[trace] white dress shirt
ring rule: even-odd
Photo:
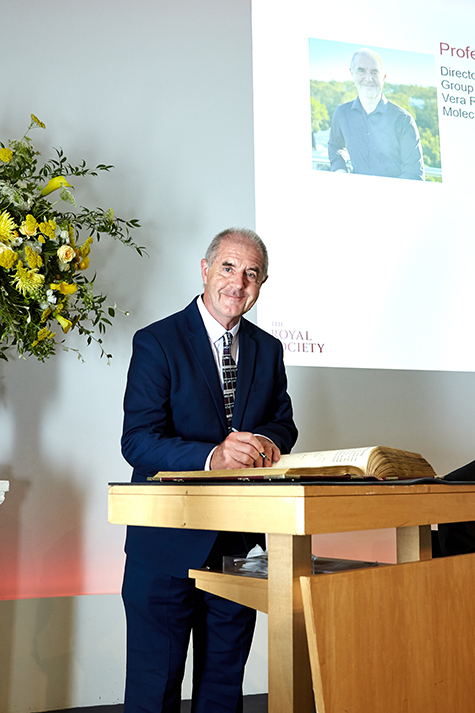
[[[222,359],[223,347],[224,344],[223,339],[224,334],[228,331],[233,335],[233,339],[231,347],[231,354],[237,366],[239,357],[239,334],[240,320],[231,330],[226,330],[209,312],[203,302],[202,296],[197,297],[197,305],[206,329],[222,387],[223,387]],[[204,470],[209,472],[211,458],[216,446],[210,452],[206,460]],[[272,444],[274,441],[266,437]]]
[[[223,349],[224,344],[223,339],[224,334],[228,331],[233,335],[233,339],[231,347],[231,355],[237,366],[239,357],[239,334],[240,320],[232,329],[226,330],[209,312],[205,306],[201,295],[197,300],[197,305],[205,326],[215,360],[222,387],[223,387],[222,361]]]

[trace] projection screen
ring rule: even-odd
[[[296,0],[289,6],[253,0],[253,48],[256,198],[256,227],[270,251],[270,278],[262,290],[258,306],[258,324],[282,340],[287,365],[473,371],[474,323],[473,267],[475,253],[472,222],[475,143],[475,35],[475,7],[466,2],[400,1],[391,5],[368,0],[362,9],[352,2],[324,3],[317,0]],[[358,86],[356,63],[361,65],[362,50],[376,61],[386,108],[397,118],[381,113],[379,118],[354,104],[365,88]],[[413,154],[419,150],[422,158],[419,172]]]

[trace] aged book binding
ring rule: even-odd
[[[268,468],[236,469],[207,471],[159,472],[149,480],[165,481],[170,480],[181,481],[202,479],[251,481],[289,479],[297,480],[366,479],[386,480],[399,479],[434,478],[438,477],[432,467],[420,454],[383,446],[366,447],[338,450],[297,453],[282,456],[279,462]]]

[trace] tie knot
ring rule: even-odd
[[[233,337],[232,333],[228,332],[226,332],[223,336],[224,347],[228,349],[230,348],[232,343]]]

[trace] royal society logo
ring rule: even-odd
[[[292,328],[288,327],[282,322],[272,322],[271,334],[280,340],[283,345],[284,351],[291,353],[295,353],[322,354],[325,345],[314,340],[310,330]]]

